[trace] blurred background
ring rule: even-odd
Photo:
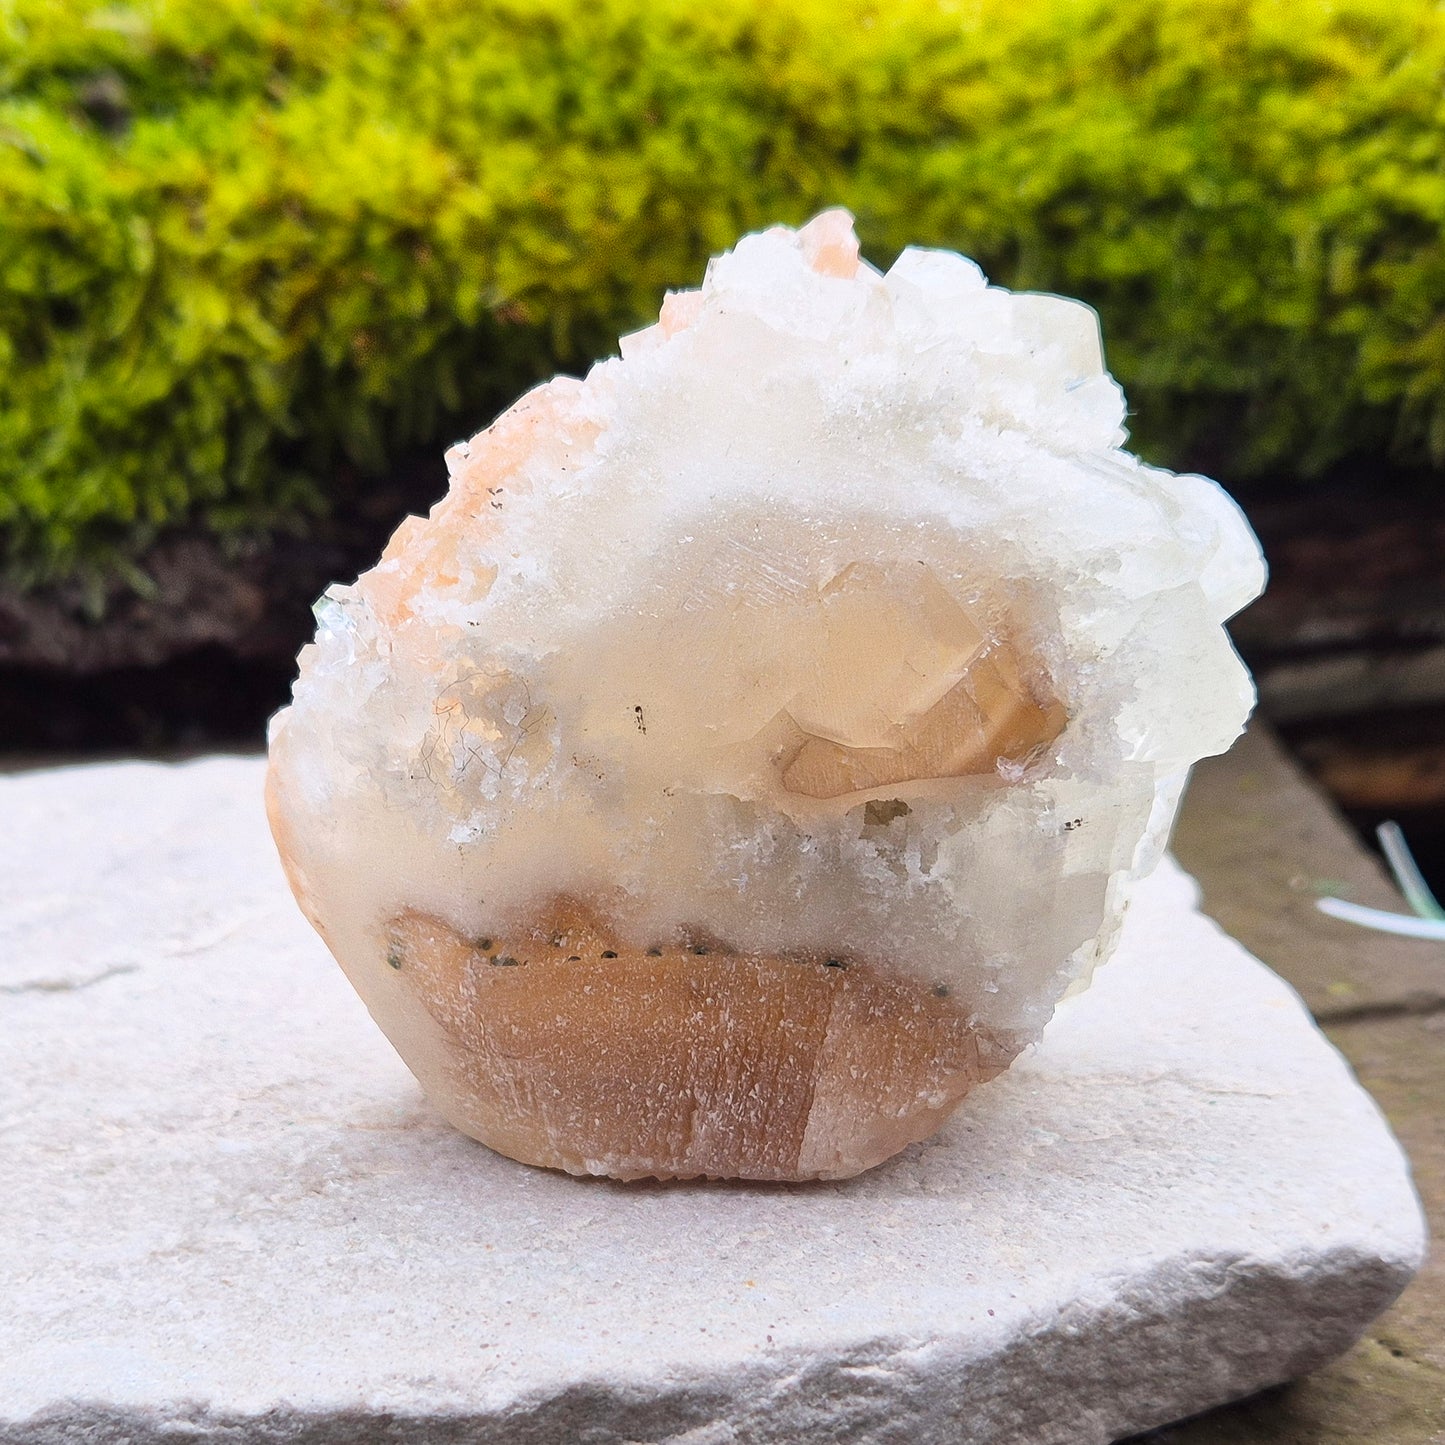
[[[885,266],[905,244],[945,246],[974,256],[997,283],[1083,297],[1101,312],[1109,362],[1131,401],[1134,446],[1150,461],[1218,476],[1250,513],[1274,569],[1270,593],[1236,623],[1236,642],[1258,674],[1264,713],[1360,827],[1398,817],[1428,874],[1445,884],[1445,15],[1433,0],[226,0],[4,0],[0,5],[0,762],[260,746],[266,717],[284,701],[316,595],[371,563],[394,524],[444,491],[443,446],[478,429],[534,381],[603,356],[743,232],[840,204],[854,210],[868,259]]]

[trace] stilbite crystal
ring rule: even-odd
[[[459,1128],[525,1162],[621,1177],[845,1178],[931,1132],[972,1086],[1002,1070],[1111,948],[1131,882],[1158,858],[1186,768],[1239,733],[1253,692],[1221,624],[1263,585],[1259,547],[1236,508],[1211,481],[1149,469],[1123,451],[1123,399],[1104,369],[1094,313],[1076,302],[991,288],[973,263],[949,253],[908,249],[884,276],[860,262],[850,217],[829,211],[798,232],[775,227],[713,261],[701,291],[669,295],[657,326],[622,340],[621,357],[533,390],[490,428],[447,454],[452,487],[428,518],[404,522],[375,569],[324,598],[290,706],[273,723],[268,797],[274,832],[299,902],[430,1096]]]

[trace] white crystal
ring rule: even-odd
[[[1187,766],[1238,735],[1254,693],[1221,624],[1262,587],[1262,556],[1240,512],[1212,481],[1147,468],[1122,450],[1124,401],[1104,369],[1096,317],[1080,303],[990,288],[974,264],[950,253],[906,250],[885,276],[859,262],[849,217],[830,211],[798,232],[774,227],[712,262],[701,291],[669,296],[658,325],[623,340],[622,357],[535,389],[492,427],[448,453],[452,489],[427,520],[409,519],[372,572],[328,593],[289,708],[273,722],[272,814],[297,895],[379,1020],[426,1083],[427,1021],[396,997],[378,939],[404,913],[442,920],[462,938],[501,932],[561,899],[584,900],[625,948],[708,937],[744,955],[860,957],[965,1001],[970,1023],[1010,1053],[1037,1037],[1058,999],[1112,947],[1132,877],[1153,866]]]

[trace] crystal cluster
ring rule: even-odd
[[[952,253],[907,249],[885,275],[860,262],[849,216],[829,211],[803,228],[750,235],[584,379],[554,379],[447,456],[452,485],[428,518],[405,521],[375,569],[324,597],[290,706],[274,720],[267,801],[296,897],[430,1097],[458,1127],[518,1160],[613,1177],[845,1178],[931,1133],[969,1088],[1003,1070],[1111,948],[1132,880],[1154,864],[1189,764],[1230,744],[1250,710],[1253,689],[1220,624],[1263,585],[1259,547],[1234,505],[1211,481],[1150,469],[1123,451],[1123,398],[1104,369],[1095,314],[1077,302],[992,288],[974,264]]]

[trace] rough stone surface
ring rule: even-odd
[[[1178,856],[1203,885],[1203,908],[1300,991],[1383,1110],[1408,1154],[1432,1235],[1437,1241],[1445,1231],[1445,1013],[1439,945],[1366,932],[1317,913],[1310,900],[1321,889],[1403,911],[1405,904],[1382,876],[1382,869],[1257,721],[1229,755],[1201,763],[1188,793],[1174,840]],[[1151,1445],[1441,1445],[1445,1440],[1445,1258],[1437,1247],[1399,1301],[1372,1324],[1351,1351],[1305,1378],[1148,1436]]]
[[[601,1442],[1105,1442],[1285,1379],[1341,1351],[1404,1284],[1421,1257],[1421,1221],[1401,1155],[1376,1110],[1286,987],[1193,910],[1193,885],[1169,866],[1142,887],[1116,956],[1007,1075],[979,1090],[937,1138],[858,1180],[819,1186],[627,1186],[528,1170],[463,1139],[431,1113],[288,898],[259,813],[260,762],[218,758],[177,768],[125,765],[24,775],[0,781],[0,1033],[6,1057],[0,1336],[0,1439],[31,1442],[173,1438]]]

